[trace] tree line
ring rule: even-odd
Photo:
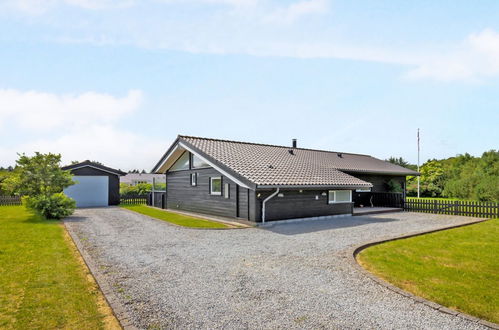
[[[499,202],[499,150],[491,150],[485,152],[479,157],[474,157],[467,153],[444,159],[432,159],[425,162],[420,168],[420,197],[432,197],[455,198],[480,201],[494,201]],[[407,177],[407,196],[417,196],[417,177]],[[402,158],[392,157],[386,161],[415,170],[417,166],[409,163]]]

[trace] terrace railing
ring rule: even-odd
[[[376,207],[384,207],[403,208],[404,206],[404,196],[402,193],[388,192],[372,192],[371,194],[372,200],[372,204]]]
[[[131,195],[121,196],[120,199],[120,204],[123,205],[143,204],[147,204],[149,195],[147,194],[143,195]]]

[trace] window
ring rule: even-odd
[[[193,154],[191,154],[191,162],[192,168],[203,168],[210,167],[210,165],[200,158]]]
[[[371,188],[362,188],[360,189],[356,189],[356,192],[371,192]]]
[[[230,196],[230,187],[229,183],[225,183],[224,186],[224,197],[228,199]]]
[[[174,163],[170,169],[170,171],[188,170],[189,168],[189,157],[190,157],[188,152],[184,152],[180,158]]]
[[[191,179],[191,186],[197,186],[197,173],[191,173],[190,177]]]
[[[330,190],[328,193],[328,202],[329,204],[338,203],[346,203],[351,202],[351,190]]]
[[[221,177],[211,177],[210,180],[210,194],[213,195],[221,195],[222,185],[222,181]]]

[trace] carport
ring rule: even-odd
[[[93,162],[87,160],[81,163],[74,164],[61,168],[64,170],[68,170],[74,175],[73,179],[77,183],[63,190],[65,194],[76,201],[77,207],[100,207],[112,205],[118,205],[120,201],[119,186],[119,176],[127,174],[122,171],[107,167],[99,163]]]

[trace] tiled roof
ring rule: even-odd
[[[365,155],[333,152],[289,147],[222,140],[185,136],[179,136],[180,141],[184,141],[202,152],[218,161],[255,184],[263,186],[292,185],[322,185],[371,187],[370,183],[366,182],[344,172],[383,173],[389,174],[414,175],[418,173],[399,166]]]

